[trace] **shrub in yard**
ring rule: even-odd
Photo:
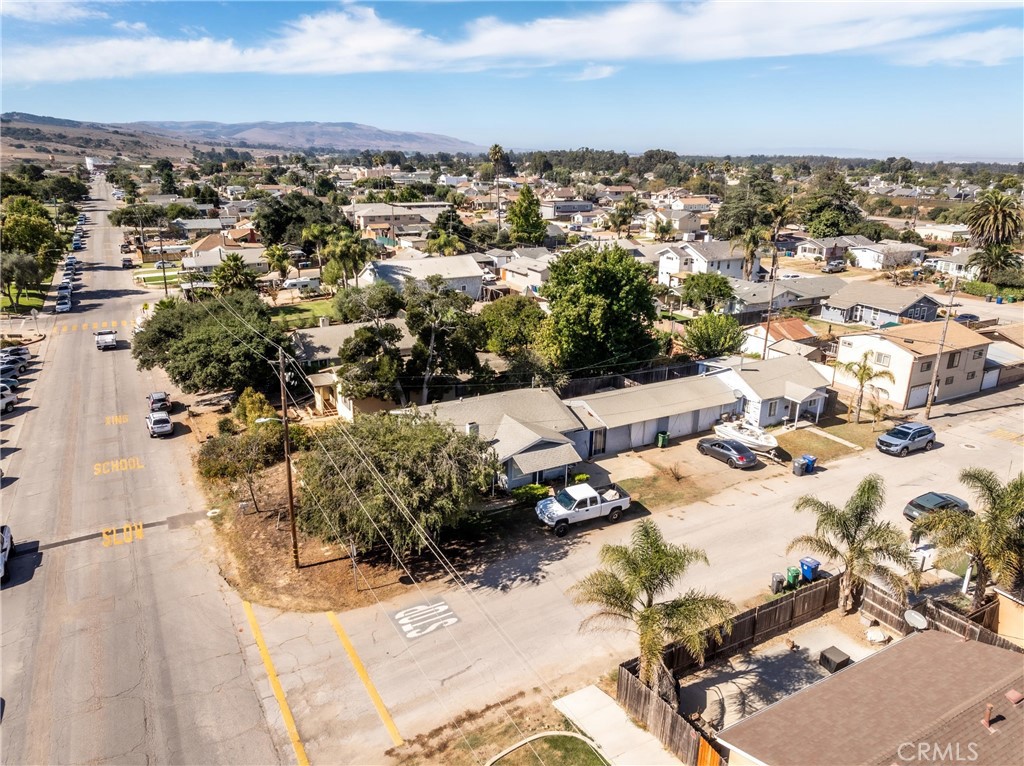
[[[574,482],[578,484],[587,482],[591,476],[585,473],[581,473],[577,474],[573,477]]]
[[[220,435],[234,435],[239,432],[238,426],[234,419],[229,416],[221,417],[217,422],[217,430]]]
[[[513,489],[511,493],[514,498],[521,503],[529,505],[534,504],[540,500],[549,496],[549,488],[543,485],[535,484],[531,484]]]

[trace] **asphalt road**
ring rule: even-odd
[[[183,426],[171,440],[151,440],[145,428],[146,393],[166,387],[156,374],[137,371],[129,349],[131,323],[142,303],[160,298],[133,286],[129,271],[120,269],[119,234],[106,223],[106,211],[113,208],[107,184],[93,184],[94,200],[84,206],[89,216],[87,249],[78,255],[88,264],[78,277],[72,313],[40,315],[38,325],[48,338],[32,347],[36,360],[25,400],[3,424],[4,478],[1,513],[18,543],[10,580],[2,593],[3,764],[71,764],[76,763],[267,764],[280,762],[279,743],[266,723],[256,671],[248,672],[232,610],[239,604],[207,556],[208,541],[194,524],[206,511],[192,481]],[[102,352],[95,347],[92,331],[117,326],[120,340],[117,350]]]

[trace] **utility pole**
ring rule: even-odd
[[[288,416],[288,404],[285,378],[284,351],[283,347],[279,347],[278,360],[279,364],[279,375],[282,409],[283,438],[286,469],[286,480],[293,562],[296,569],[300,569],[297,539],[295,509],[292,482],[292,469],[290,451]]]
[[[954,277],[953,286],[950,292],[950,297],[949,304],[947,308],[942,330],[933,366],[933,372],[924,413],[924,417],[926,420],[930,419],[931,409],[935,398],[935,394],[938,382],[942,353],[952,311],[954,298],[956,293],[959,277]]]
[[[765,338],[761,358],[766,361],[770,335],[770,328],[776,282],[777,250],[772,254],[772,264],[770,276],[771,284],[769,302],[766,320],[765,333]]]

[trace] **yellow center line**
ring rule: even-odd
[[[281,710],[284,724],[286,728],[297,759],[298,766],[309,766],[309,762],[307,757],[284,693],[279,681],[272,661],[250,603],[243,600],[243,606],[263,662],[267,671],[272,690]]]
[[[400,746],[405,743],[395,724],[353,646],[338,618],[333,612],[327,612],[326,616],[333,626],[356,672],[362,681],[381,719],[388,731],[395,746]]]

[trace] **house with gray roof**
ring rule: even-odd
[[[571,467],[584,459],[574,445],[573,435],[583,429],[582,424],[552,389],[529,388],[437,403],[424,410],[468,433],[475,433],[492,447],[502,468],[498,478],[501,485],[510,488],[566,478]]]
[[[795,252],[796,257],[812,259],[819,257],[826,261],[844,258],[848,250],[852,247],[874,245],[873,241],[861,235],[841,235],[843,236],[820,238],[808,238],[797,244]]]
[[[915,259],[922,259],[926,251],[924,246],[911,243],[905,243],[894,240],[883,240],[869,245],[859,245],[850,247],[849,252],[856,260],[856,265],[862,268],[877,270],[897,267],[909,264]]]
[[[805,310],[811,314],[817,314],[820,309],[822,299],[837,292],[846,285],[845,281],[835,276],[823,276],[821,277],[805,277],[800,279],[776,281],[773,287],[771,282],[754,282],[737,279],[730,279],[735,297],[724,304],[723,311],[734,316],[743,324],[760,321],[769,308],[769,300],[772,312],[787,309],[796,309]]]
[[[932,265],[937,272],[953,276],[965,277],[971,279],[977,278],[978,268],[970,265],[969,261],[976,254],[982,251],[978,248],[954,246],[951,253],[947,254],[939,252],[932,253],[924,262],[925,265]]]
[[[738,248],[734,248],[729,241],[712,240],[701,242],[685,242],[680,246],[691,256],[691,266],[689,270],[694,273],[715,273],[730,277],[741,278],[743,274],[743,252]]]
[[[219,232],[224,228],[218,219],[210,219],[206,218],[198,219],[182,219],[178,218],[170,223],[170,228],[183,238],[192,238],[206,235],[213,232]]]
[[[813,416],[816,421],[824,411],[827,401],[828,380],[801,354],[752,361],[732,358],[716,369],[715,365],[709,365],[709,377],[718,379],[731,389],[742,393],[743,417],[750,422],[763,427],[796,420],[805,413]]]
[[[359,281],[368,284],[382,280],[387,282],[401,292],[409,278],[423,285],[428,276],[438,275],[450,289],[466,293],[474,300],[479,300],[483,281],[483,271],[473,255],[460,254],[446,257],[423,257],[407,259],[394,259],[369,262],[359,274]]]
[[[346,340],[354,336],[358,329],[371,326],[370,322],[359,322],[340,324],[330,324],[328,317],[322,317],[320,326],[297,330],[291,335],[294,359],[306,370],[317,370],[336,364],[340,361],[339,350]],[[410,354],[416,339],[410,333],[403,318],[395,318],[386,321],[401,330],[402,336],[397,345],[399,352],[405,355]]]
[[[580,454],[592,457],[655,445],[658,432],[667,432],[670,439],[710,430],[725,412],[735,412],[739,404],[732,388],[722,378],[695,376],[597,393],[565,401],[585,428],[571,436]]]
[[[858,281],[849,283],[833,295],[823,300],[820,319],[828,322],[862,324],[877,328],[889,323],[898,323],[902,320],[933,321],[941,304],[935,298],[915,290],[902,289],[873,282]]]

